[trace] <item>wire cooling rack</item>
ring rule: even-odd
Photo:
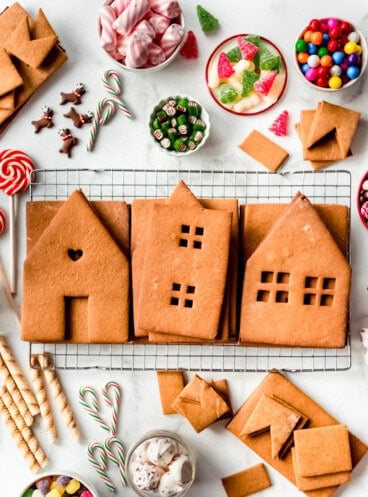
[[[130,202],[135,198],[156,198],[169,196],[179,180],[183,179],[196,196],[210,198],[237,198],[240,203],[287,203],[300,190],[314,203],[337,203],[350,207],[351,191],[351,177],[348,171],[325,170],[316,172],[304,171],[279,174],[241,171],[161,170],[58,169],[54,170],[37,170],[32,179],[30,190],[31,200],[64,200],[77,188],[81,188],[90,200],[123,200]],[[271,347],[244,347],[232,344],[221,345],[147,344],[132,344],[94,345],[57,343],[30,343],[30,353],[52,353],[56,369],[77,369],[100,368],[111,370],[130,370],[185,369],[194,371],[255,372],[264,372],[274,369],[289,371],[332,371],[349,369],[351,365],[350,333],[348,333],[346,346],[342,349],[326,349]]]

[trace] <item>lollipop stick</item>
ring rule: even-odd
[[[16,260],[17,256],[16,249],[16,216],[15,209],[16,211],[15,200],[15,195],[9,195],[9,231],[10,253],[10,291],[12,295],[16,295],[16,281],[17,277],[16,266]]]
[[[9,283],[2,261],[0,257],[0,282],[6,297],[11,308],[14,314],[17,324],[20,330],[21,325],[21,321],[20,312],[18,307],[11,292]]]

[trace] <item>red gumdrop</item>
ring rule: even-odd
[[[193,31],[189,30],[187,34],[187,37],[179,52],[182,57],[189,59],[193,59],[198,58],[198,53],[199,55],[197,40]]]
[[[227,78],[231,76],[235,72],[232,65],[227,56],[225,52],[221,52],[219,55],[218,64],[218,77],[221,78]]]
[[[309,29],[314,32],[315,31],[319,31],[320,29],[320,23],[318,19],[312,19],[309,24]]]

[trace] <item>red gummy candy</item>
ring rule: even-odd
[[[187,59],[197,59],[199,54],[197,40],[193,31],[189,30],[187,34],[187,37],[179,52],[181,56]]]
[[[264,76],[260,79],[254,83],[254,88],[256,92],[261,94],[262,95],[267,96],[277,75],[277,71],[269,71],[267,75]]]
[[[273,132],[276,136],[286,136],[287,134],[288,115],[288,111],[284,110],[273,122],[269,128],[269,130]]]
[[[218,65],[218,77],[221,78],[227,78],[231,76],[235,72],[232,65],[224,51],[219,54]]]
[[[237,39],[237,43],[241,53],[243,59],[248,60],[250,60],[254,58],[254,57],[257,53],[259,49],[256,45],[244,39],[243,37],[239,36]]]

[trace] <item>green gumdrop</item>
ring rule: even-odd
[[[22,494],[22,497],[32,497],[33,493],[34,493],[35,489],[29,488]]]
[[[230,62],[235,63],[239,62],[241,59],[242,58],[241,55],[240,49],[237,47],[232,48],[234,49],[229,50],[226,54]]]
[[[265,70],[274,70],[279,71],[279,70],[281,63],[281,58],[279,55],[275,55],[269,51],[266,47],[261,48],[260,59],[260,69]]]
[[[230,84],[224,83],[220,85],[220,101],[225,104],[233,102],[237,97],[238,96],[238,92]]]
[[[219,24],[219,21],[210,13],[201,6],[199,5],[198,4],[196,8],[197,12],[197,16],[200,23],[201,27],[204,32],[208,32],[213,31],[218,28]]]
[[[249,94],[254,88],[254,84],[259,78],[259,74],[255,73],[257,72],[245,70],[243,73],[242,78],[242,97],[247,97]]]
[[[249,34],[245,36],[244,39],[252,43],[258,47],[260,46],[260,41],[261,39],[259,35],[251,34]]]

